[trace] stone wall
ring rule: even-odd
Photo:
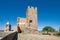
[[[18,25],[22,31],[24,31],[24,27],[27,27],[27,18],[18,18]]]
[[[6,36],[4,32],[4,34],[0,40],[17,40],[17,32],[11,32],[13,33],[10,33],[7,35]],[[5,35],[5,36],[4,37],[4,35]]]

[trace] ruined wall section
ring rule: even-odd
[[[19,18],[18,16],[17,22],[18,20],[18,24],[17,24],[20,28],[23,32],[24,30],[27,26],[28,25],[27,20],[27,18]]]

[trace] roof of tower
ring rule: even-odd
[[[35,9],[37,10],[37,7],[32,6],[28,6],[28,8]]]

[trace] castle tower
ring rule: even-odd
[[[27,12],[26,16],[28,21],[28,26],[29,28],[37,30],[37,7],[32,7],[28,6]]]
[[[4,32],[8,32],[11,31],[11,25],[8,21],[5,26],[5,28]]]

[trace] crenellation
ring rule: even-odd
[[[34,9],[33,5],[32,7],[31,5],[31,9]]]
[[[30,6],[27,7],[30,8]]]
[[[37,10],[37,7],[35,7],[35,10]]]

